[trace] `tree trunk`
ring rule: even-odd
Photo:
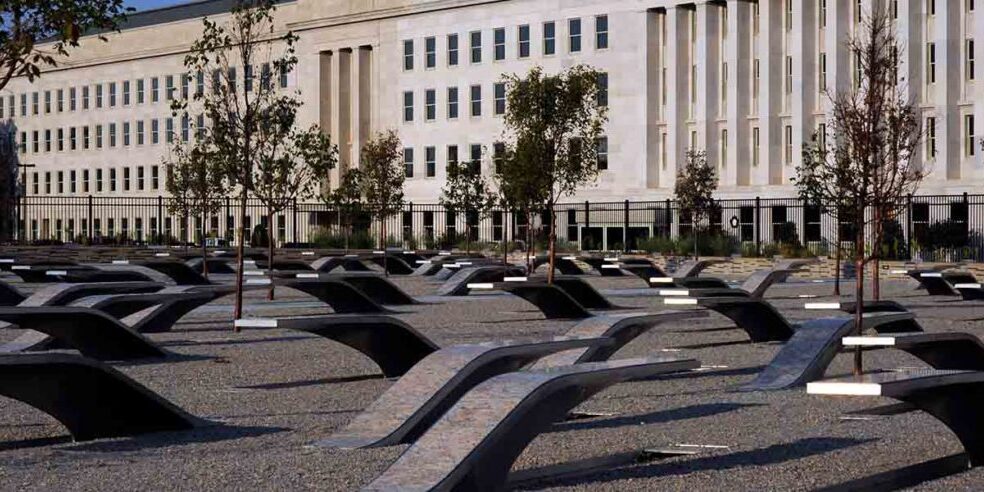
[[[697,229],[695,225],[694,230],[694,256],[695,260],[699,260],[699,256],[698,239],[699,234]]]
[[[471,239],[470,240],[471,232],[471,226],[468,222],[468,218],[466,215],[466,257],[471,255],[470,243]]]
[[[879,207],[875,207],[874,216],[875,222],[873,244],[873,255],[872,292],[873,300],[877,301],[880,300],[880,257],[882,250],[882,238],[881,211]]]
[[[841,290],[840,288],[841,280],[842,249],[840,231],[840,225],[838,222],[837,226],[835,252],[835,279],[833,296],[841,296]]]
[[[207,260],[207,239],[205,233],[205,219],[203,216],[202,225],[202,240],[201,244],[202,260],[202,275],[207,281],[209,277],[208,271]]]
[[[534,273],[535,253],[535,244],[533,239],[532,224],[532,213],[527,212],[526,216],[527,220],[527,231],[526,238],[527,242],[526,255],[526,264],[528,275],[532,275]]]
[[[274,234],[273,211],[268,208],[267,218],[268,228],[268,276],[270,281],[267,299],[271,301],[275,299],[275,286],[273,280],[273,266],[275,250],[274,244]]]
[[[548,240],[549,245],[548,260],[549,267],[548,274],[548,284],[553,285],[555,274],[556,241],[556,222],[555,207],[551,204],[549,212],[551,220],[550,223],[550,230]]]
[[[381,240],[382,247],[381,249],[383,257],[383,262],[384,276],[387,277],[389,276],[387,263],[388,257],[387,245],[386,228],[385,218],[381,214],[380,218],[380,222]]]
[[[234,319],[241,319],[243,311],[243,280],[244,258],[245,228],[245,221],[247,214],[247,193],[244,187],[240,195],[240,220],[238,234],[237,257],[236,288],[234,312]],[[239,332],[240,328],[234,325],[234,331]]]
[[[864,240],[863,223],[859,225],[855,245],[855,259],[856,277],[855,296],[856,306],[854,318],[855,326],[855,333],[858,337],[863,335],[864,288],[864,254],[859,252],[863,251]],[[853,372],[855,376],[860,376],[863,372],[863,353],[861,347],[859,346],[854,349],[854,363]]]

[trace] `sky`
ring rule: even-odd
[[[126,6],[134,8],[139,11],[162,7],[183,3],[185,3],[189,0],[125,0]]]

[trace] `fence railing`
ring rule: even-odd
[[[249,243],[262,243],[264,238],[255,237],[257,226],[268,226],[267,212],[259,201],[251,198],[246,205],[246,219],[241,225],[238,199],[228,198],[219,213],[209,217],[183,217],[169,212],[167,197],[31,196],[18,200],[16,240],[23,242],[45,241],[163,245],[201,241],[203,227],[209,242],[233,245],[237,228],[244,225]],[[833,215],[794,198],[766,199],[718,200],[718,208],[701,227],[704,247],[712,253],[778,254],[795,245],[821,255],[832,251],[840,233],[846,243],[850,234],[849,209]],[[567,249],[615,251],[646,250],[686,250],[694,226],[672,200],[656,201],[590,202],[560,204],[555,211],[558,238]],[[887,255],[899,259],[955,260],[984,258],[984,195],[912,196],[899,206],[899,213],[885,223]],[[453,212],[439,205],[407,203],[402,212],[385,218],[388,239],[391,244],[414,248],[450,248],[464,242],[468,233],[472,241],[486,242],[543,240],[551,217],[543,212],[527,216],[502,210],[481,216],[473,212]],[[297,203],[273,215],[274,238],[280,246],[301,245],[342,247],[346,237],[350,247],[374,247],[381,228],[369,212],[341,213],[321,203]]]

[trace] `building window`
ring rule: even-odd
[[[553,21],[544,23],[543,28],[544,35],[543,42],[543,49],[544,55],[549,56],[556,54],[556,25]]]
[[[116,93],[117,95],[117,86],[115,82],[111,82],[109,85],[109,107],[115,107],[117,102]]]
[[[151,172],[151,189],[155,190],[159,189],[159,166],[155,165],[151,167],[152,174]]]
[[[609,45],[608,22],[608,15],[602,15],[595,18],[596,42],[596,49],[607,49]]]
[[[174,123],[173,118],[169,117],[165,119],[165,141],[169,144],[174,142]]]
[[[927,13],[930,15],[935,15],[936,11],[936,4],[935,0],[926,0],[927,6]]]
[[[494,114],[498,116],[504,115],[506,111],[506,83],[496,83],[494,86]]]
[[[965,115],[965,122],[966,148],[967,156],[975,156],[975,119],[974,115]]]
[[[408,178],[413,178],[414,174],[414,152],[413,148],[404,148],[404,156],[405,176]]]
[[[603,107],[608,106],[609,102],[609,77],[608,73],[598,73],[598,90],[596,99],[597,105]]]
[[[406,40],[403,42],[404,52],[403,57],[404,61],[403,63],[403,67],[405,71],[409,71],[413,70],[414,66],[414,40]]]
[[[190,138],[190,119],[188,114],[184,114],[181,118],[181,138],[183,142],[188,142]]]
[[[447,91],[447,115],[448,119],[457,119],[459,111],[458,110],[458,87],[450,87]]]
[[[72,126],[69,130],[69,143],[71,151],[77,150],[77,128]]]
[[[33,194],[38,196],[39,192],[39,173],[35,172],[34,172],[32,177],[33,189]]]
[[[752,166],[756,168],[759,164],[760,158],[760,132],[758,127],[754,127],[752,130]]]
[[[49,91],[44,91],[44,110],[45,114],[47,114],[51,113],[52,109],[51,102],[51,92]]]
[[[77,174],[76,170],[71,170],[70,172],[69,187],[70,193],[77,193]]]
[[[413,106],[414,102],[413,93],[412,91],[406,91],[403,95],[403,116],[404,122],[412,122],[414,118],[414,110]]]
[[[792,94],[793,78],[793,60],[791,56],[786,56],[786,67],[785,94]]]
[[[518,29],[518,54],[519,58],[528,58],[530,55],[530,25],[521,25]]]
[[[482,59],[482,35],[481,31],[477,31],[470,33],[471,63],[476,64],[481,63]]]
[[[785,140],[784,153],[785,161],[786,165],[791,165],[793,158],[793,129],[791,125],[787,125],[784,132]]]
[[[967,39],[966,44],[966,76],[968,80],[975,80],[975,46],[974,39]]]
[[[57,193],[59,194],[63,194],[65,189],[64,186],[64,172],[62,171],[58,171],[57,174]]]
[[[97,169],[95,174],[96,188],[96,192],[103,192],[103,169]]]
[[[82,127],[83,141],[83,150],[89,150],[90,146],[90,128],[91,127],[87,126]]]
[[[482,89],[480,85],[474,85],[470,87],[471,115],[473,117],[480,117],[482,113],[482,106],[481,102],[482,98]]]
[[[109,192],[115,192],[117,188],[117,175],[116,168],[109,168]]]
[[[64,129],[58,127],[57,132],[57,150],[61,152],[62,151],[64,151]]]
[[[145,100],[145,84],[144,79],[136,79],[136,104],[144,104]]]
[[[819,24],[821,29],[825,28],[827,24],[827,0],[819,0]]]
[[[139,146],[144,145],[144,135],[145,125],[143,120],[138,120],[136,123],[136,144]]]
[[[436,119],[436,90],[430,89],[425,91],[425,121],[432,121]]]
[[[458,145],[449,145],[447,148],[447,167],[449,168],[457,165],[459,159],[458,154]]]
[[[504,28],[496,28],[493,32],[494,61],[501,61],[506,59],[506,32]]]
[[[159,120],[155,118],[151,120],[151,144],[157,144],[160,142],[159,135]]]
[[[926,119],[926,130],[927,134],[926,145],[926,159],[935,159],[937,151],[936,142],[936,120],[933,116]]]
[[[469,167],[471,172],[475,173],[479,173],[481,170],[482,146],[479,144],[471,144],[470,147],[470,156]]]
[[[151,102],[155,103],[159,102],[159,78],[154,76],[151,80]]]
[[[720,162],[720,166],[722,169],[725,168],[728,162],[728,129],[722,129],[720,133],[720,147],[721,151]]]
[[[125,106],[129,106],[131,103],[131,86],[130,81],[122,81],[122,104]]]
[[[287,88],[289,83],[288,76],[289,78],[289,72],[285,70],[280,70],[279,75],[279,82],[280,88]]]
[[[56,105],[57,112],[62,113],[64,110],[64,90],[58,88],[57,92]],[[2,110],[0,110],[0,114],[2,114]]]
[[[123,167],[123,191],[130,191],[130,167]]]
[[[45,172],[44,177],[45,190],[45,194],[51,194],[51,173],[49,172]]]
[[[572,53],[576,53],[581,51],[581,40],[582,36],[581,27],[581,19],[577,18],[568,20],[569,34],[569,51]]]
[[[608,137],[599,137],[596,142],[597,168],[599,170],[608,170]]]
[[[44,151],[46,152],[50,152],[52,147],[51,142],[52,139],[51,130],[46,129],[45,131],[44,129]]]
[[[821,52],[819,56],[818,67],[818,87],[820,92],[826,92],[827,68],[827,57],[825,52]]]
[[[757,101],[759,97],[760,77],[760,59],[757,58],[753,60],[752,91],[752,95],[753,99]]]
[[[935,43],[927,43],[927,82],[931,84],[936,82],[936,48]]]
[[[144,166],[137,166],[137,190],[140,191],[144,190],[145,169]]]
[[[431,69],[436,67],[436,38],[432,37],[427,37],[429,38],[425,38],[425,68]]]
[[[167,75],[165,78],[165,97],[168,102],[174,99],[175,88],[174,83],[174,77],[171,75]]]
[[[457,66],[459,63],[459,59],[458,44],[459,38],[457,34],[450,34],[447,38],[448,46],[448,50],[447,54],[448,58],[448,66]]]
[[[90,193],[90,188],[89,181],[90,177],[89,170],[84,168],[82,171],[82,193]]]
[[[426,175],[428,177],[436,177],[436,147],[425,147],[425,153]]]
[[[793,0],[785,0],[785,27],[787,31],[791,31],[793,28]]]

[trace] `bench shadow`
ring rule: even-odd
[[[34,438],[11,441],[0,442],[0,451],[17,450],[71,443],[72,441],[71,436],[52,436],[50,437]]]
[[[547,432],[564,432],[576,430],[614,428],[632,425],[648,425],[713,416],[731,412],[744,408],[763,406],[762,404],[728,403],[714,403],[708,404],[694,405],[672,409],[653,412],[641,415],[629,415],[602,419],[582,420],[559,423],[552,426]]]
[[[817,492],[843,492],[864,490],[865,491],[892,491],[916,486],[922,483],[961,473],[968,470],[969,456],[965,453],[956,454],[864,477],[817,490]]]
[[[385,376],[381,374],[371,374],[367,375],[361,375],[332,378],[327,378],[308,380],[272,383],[244,386],[236,386],[236,388],[241,389],[276,390],[331,384],[335,384],[385,379]]]
[[[602,471],[594,470],[582,476],[553,480],[545,479],[521,488],[527,490],[542,488],[548,483],[552,486],[575,486],[635,479],[642,479],[680,475],[686,475],[706,471],[719,471],[749,466],[758,467],[777,464],[827,453],[865,444],[875,439],[831,438],[806,438],[789,443],[779,444],[759,449],[666,462]]]
[[[691,371],[654,376],[650,378],[638,379],[642,381],[668,380],[701,378],[708,377],[718,377],[737,376],[756,375],[765,369],[766,365],[760,365],[748,367],[706,370],[700,371]]]
[[[754,343],[750,340],[731,340],[733,341],[713,342],[685,345],[681,345],[670,347],[676,349],[690,350],[733,346],[742,345],[751,345]],[[738,328],[734,328],[732,329],[738,330]]]
[[[312,336],[299,335],[297,336],[291,336],[257,339],[233,340],[226,339],[218,340],[195,341],[191,340],[176,340],[160,343],[161,346],[170,347],[201,346],[212,346],[235,345],[282,342],[305,341],[320,337]]]
[[[65,451],[100,452],[128,452],[193,444],[209,443],[246,438],[258,437],[270,434],[288,431],[290,429],[279,427],[240,426],[221,424],[207,425],[186,431],[153,433],[129,438],[94,441],[61,448]]]

